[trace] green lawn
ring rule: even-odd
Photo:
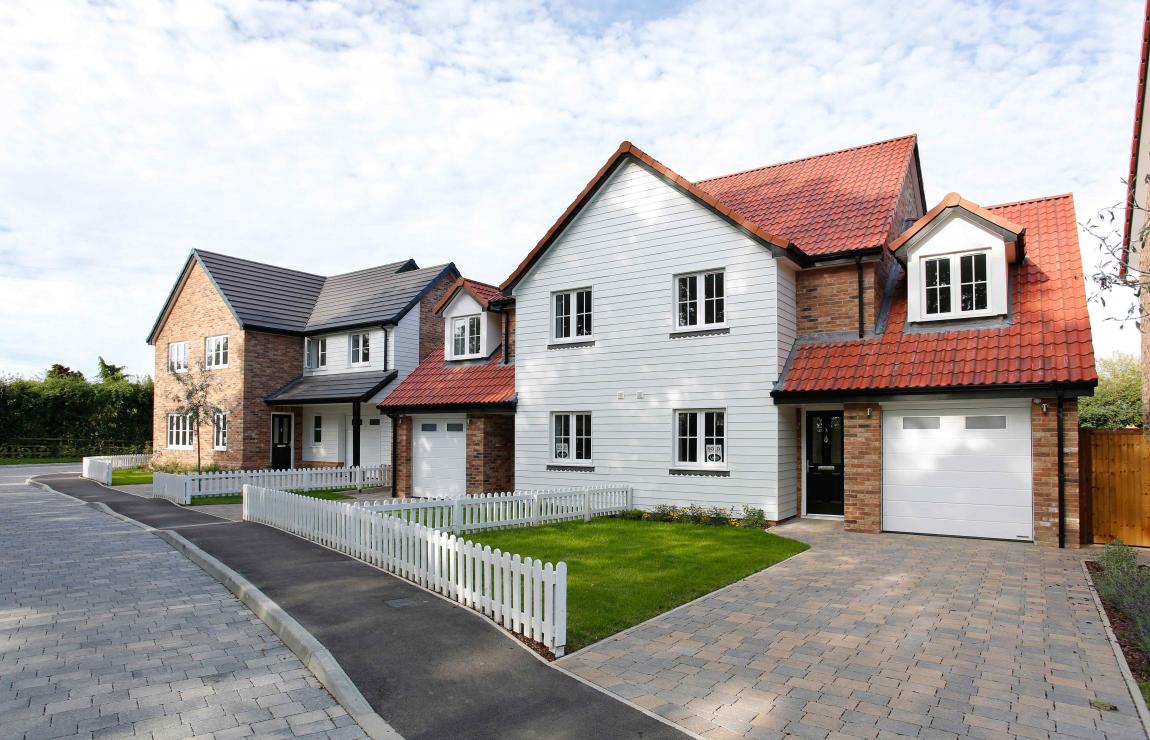
[[[1144,698],[1147,703],[1150,704],[1150,681],[1138,682]]]
[[[26,465],[56,463],[78,463],[83,461],[78,457],[0,457],[0,465]]]
[[[325,500],[351,500],[352,496],[345,495],[343,491],[354,490],[354,486],[341,488],[317,490],[307,492],[301,491],[292,491],[300,495]],[[190,505],[194,506],[203,505],[241,504],[243,499],[241,494],[221,496],[193,496]]]
[[[127,485],[150,484],[153,482],[153,472],[145,468],[133,468],[129,469],[113,469],[111,486]]]
[[[550,562],[565,561],[568,566],[568,652],[576,650],[781,561],[807,549],[808,545],[753,529],[598,518],[589,523],[571,522],[534,528],[522,528],[474,533],[468,537],[502,550]]]

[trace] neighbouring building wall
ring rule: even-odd
[[[471,493],[514,491],[514,467],[515,419],[513,414],[469,414],[467,418],[466,462],[466,492]]]
[[[1032,428],[1032,455],[1034,512],[1034,539],[1037,544],[1058,547],[1058,468],[1057,399],[1043,397],[1031,406]],[[1064,435],[1064,500],[1066,509],[1064,517],[1064,539],[1066,547],[1078,548],[1082,543],[1080,499],[1079,494],[1078,451],[1079,431],[1076,399],[1066,399],[1064,403]],[[1042,404],[1046,404],[1046,412],[1042,408]]]
[[[796,275],[797,331],[801,335],[829,332],[844,332],[857,334],[859,322],[858,303],[858,267],[852,263],[828,267],[819,267],[800,270]],[[876,313],[876,269],[882,264],[877,258],[863,262],[863,275],[864,329],[874,330]]]
[[[844,489],[844,528],[849,531],[876,533],[882,530],[882,407],[878,404],[856,403],[844,405],[843,415]],[[871,410],[871,416],[867,415],[868,406]]]
[[[1143,417],[1144,421],[1143,430],[1145,435],[1150,436],[1150,289],[1144,289],[1141,293],[1140,300],[1141,322],[1141,354]],[[1150,244],[1143,244],[1139,251],[1139,258],[1141,274],[1141,279],[1144,284],[1150,279]]]
[[[207,337],[225,335],[229,337],[229,367],[209,371],[215,385],[214,402],[229,410],[229,438],[227,451],[214,451],[212,423],[204,423],[199,432],[202,465],[226,468],[238,467],[242,459],[242,408],[245,337],[233,315],[199,264],[193,260],[186,280],[176,296],[171,310],[155,338],[153,437],[154,460],[159,464],[189,466],[196,465],[196,451],[170,449],[167,444],[168,416],[177,404],[178,384],[168,371],[168,348],[170,343],[184,341],[188,343],[189,366],[194,369],[205,362],[205,342]]]
[[[768,518],[779,518],[779,423],[770,393],[779,373],[778,311],[794,308],[775,296],[778,266],[770,251],[706,208],[633,161],[621,166],[516,288],[516,381],[518,397],[515,449],[516,488],[533,488],[620,483],[634,487],[636,506],[665,504],[763,508]],[[673,428],[675,409],[726,409],[728,471],[674,475]],[[728,333],[697,336],[674,335],[674,277],[685,272],[724,268]],[[551,291],[589,287],[593,290],[594,346],[551,348]],[[550,434],[551,414],[558,411],[592,412],[594,470],[554,469]]]
[[[245,350],[251,361],[245,363],[242,416],[236,429],[242,435],[243,449],[242,466],[247,469],[263,469],[271,466],[271,411],[291,411],[294,415],[294,434],[295,440],[293,466],[302,463],[302,432],[303,420],[300,407],[271,407],[264,401],[266,397],[300,375],[302,371],[303,341],[301,337],[253,331],[245,332]]]
[[[504,348],[506,357],[509,362],[514,362],[515,356],[516,326],[516,310],[513,304],[505,308],[503,311],[504,322],[506,323],[506,334],[508,347]]]

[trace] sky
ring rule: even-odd
[[[410,257],[425,266],[452,261],[469,277],[498,284],[507,276],[624,139],[693,180],[917,132],[927,199],[933,203],[952,190],[984,205],[1073,191],[1080,222],[1122,200],[1128,170],[1142,12],[1140,0],[1097,2],[922,0],[915,2],[624,2],[443,2],[212,0],[7,0],[0,13],[0,374],[35,375],[56,361],[94,375],[98,354],[136,374],[152,372],[152,350],[144,341],[191,248],[201,248],[331,275]],[[1104,319],[1125,309],[1114,301],[1091,307],[1097,354],[1138,350],[1137,330]],[[1082,239],[1087,274],[1099,260],[1092,240]]]

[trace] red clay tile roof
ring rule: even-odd
[[[1013,287],[1012,324],[1001,328],[904,334],[906,307],[905,280],[898,286],[884,334],[874,339],[798,346],[792,364],[777,392],[788,393],[863,391],[896,391],[902,389],[1029,384],[1091,383],[1097,380],[1073,200],[1069,194],[991,207],[987,210],[1027,228],[1027,260],[1010,268]]]
[[[915,166],[916,135],[903,137],[701,181],[694,184],[767,232],[784,236],[806,254],[817,256],[878,246],[886,243],[892,228],[898,200],[908,167]]]
[[[515,399],[515,380],[514,365],[502,365],[502,352],[498,350],[486,364],[472,364],[446,363],[441,356],[432,356],[425,360],[378,405],[380,409],[391,410],[418,407],[422,408],[508,404]]]
[[[892,251],[896,251],[927,225],[946,210],[955,207],[960,207],[1017,236],[1022,234],[1025,228],[1003,217],[964,198],[957,193],[951,192],[942,201],[917,220],[893,241],[888,245]]]
[[[488,309],[490,302],[504,297],[502,291],[496,286],[461,277],[451,285],[433,309],[434,314],[443,310],[460,289],[466,290],[478,301],[484,310]]]

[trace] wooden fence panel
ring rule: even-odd
[[[1082,448],[1088,446],[1083,473],[1083,482],[1089,484],[1090,518],[1094,543],[1104,543],[1119,539],[1130,545],[1150,547],[1150,445],[1141,430],[1090,430],[1083,435]]]

